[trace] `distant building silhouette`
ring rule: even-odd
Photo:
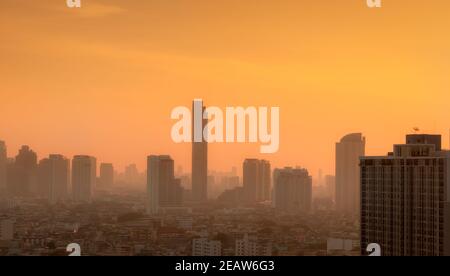
[[[202,134],[201,142],[195,142],[195,125],[200,122],[195,122],[196,118],[195,113],[193,117],[192,130],[192,197],[195,202],[206,202],[208,193],[207,194],[208,168],[208,156],[207,143]],[[197,104],[197,110],[201,110],[203,114],[205,109],[201,100],[193,100],[193,109],[195,112]],[[203,135],[203,127],[207,124],[208,120],[203,118],[202,114],[196,114],[200,117],[202,127],[200,130]]]
[[[308,212],[311,210],[312,198],[312,176],[310,176],[308,170],[300,168],[288,168],[274,170],[274,197],[273,206],[278,210],[289,212]]]
[[[7,167],[7,183],[8,189],[10,194],[14,196],[28,197],[31,196],[37,192],[37,176],[36,172],[37,166],[37,156],[35,152],[31,150],[28,146],[22,146],[18,154],[15,159],[14,163],[10,163]]]
[[[360,132],[354,134],[350,134],[342,138],[340,142],[336,143],[336,209],[341,212],[358,214],[360,202],[360,193],[359,182],[360,178],[359,171],[359,158],[365,155],[365,139]]]
[[[4,141],[0,141],[0,195],[6,190],[6,186],[7,174],[6,176],[7,170],[7,161],[8,163],[7,156],[7,149],[6,145]]]
[[[39,162],[38,169],[38,192],[39,196],[47,199],[52,204],[56,203],[60,201],[66,200],[68,196],[68,190],[70,175],[70,167],[69,160],[63,156],[54,154],[47,158],[43,159]]]
[[[95,186],[96,180],[96,158],[89,156],[79,155],[73,157],[72,164],[72,183],[73,195],[74,201],[79,202],[91,202],[93,194],[93,190]]]
[[[325,185],[327,193],[327,196],[334,201],[335,197],[336,183],[335,176],[333,175],[326,175],[325,178]]]
[[[160,156],[149,156],[147,160],[147,214],[158,214],[163,207],[180,207],[182,203],[183,190],[181,186],[181,181],[174,176],[174,162],[170,156],[164,155]]]
[[[366,255],[365,250],[370,243],[378,243],[381,247],[381,255],[386,256],[421,256],[450,255],[450,200],[449,196],[450,186],[450,151],[441,151],[440,137],[424,135],[407,135],[407,144],[399,145],[394,145],[394,151],[386,156],[366,157],[361,157],[361,254]]]
[[[254,203],[266,201],[270,200],[271,180],[271,171],[270,164],[267,160],[250,159],[246,159],[243,164],[243,184],[246,201],[248,203]]]
[[[100,168],[100,173],[99,182],[97,186],[98,188],[103,189],[110,189],[114,184],[114,168],[113,164],[109,163],[101,163]]]

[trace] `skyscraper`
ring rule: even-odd
[[[274,200],[273,205],[276,209],[288,212],[309,212],[311,208],[312,198],[312,176],[310,176],[308,170],[300,168],[291,168],[274,169]]]
[[[336,143],[336,209],[341,212],[358,214],[360,202],[360,195],[359,182],[360,178],[359,169],[359,158],[365,155],[365,139],[361,133],[353,133],[355,134],[350,134],[342,138],[340,142]]]
[[[181,183],[179,179],[175,179],[174,172],[174,162],[170,156],[164,155],[160,156],[149,156],[147,160],[147,214],[157,214],[160,210],[161,207],[176,207],[181,206],[182,192]]]
[[[18,154],[15,159],[14,163],[8,165],[7,180],[7,184],[9,192],[13,195],[18,196],[31,196],[37,192],[37,177],[36,173],[37,165],[37,156],[35,152],[31,150],[28,146],[22,146]]]
[[[194,112],[192,127],[192,196],[194,201],[199,202],[203,202],[207,201],[207,183],[208,175],[207,177],[208,169],[207,163],[208,158],[207,157],[208,153],[207,148],[207,143],[203,136],[203,127],[207,124],[208,120],[203,118],[203,113],[205,110],[202,100],[193,100],[193,114]]]
[[[93,190],[95,186],[96,178],[96,158],[89,156],[79,155],[74,157],[72,161],[72,183],[73,197],[75,201],[80,202],[90,202],[92,199]]]
[[[423,139],[424,135],[409,135],[406,144],[394,145],[394,151],[386,156],[368,157],[361,157],[361,248],[362,254],[367,254],[366,249],[369,243],[378,243],[381,247],[381,254],[385,256],[450,255],[450,151],[440,151],[441,147],[440,140],[434,139]]]
[[[51,204],[55,203],[59,201],[67,199],[68,193],[70,164],[68,159],[61,155],[52,154],[47,158],[40,161],[38,167],[38,194],[42,197],[48,199]]]
[[[4,141],[0,141],[0,193],[4,190],[6,189],[6,179],[7,161],[7,150],[6,145]]]
[[[270,164],[267,160],[250,159],[246,159],[243,164],[243,183],[245,196],[247,203],[253,203],[262,202],[270,199],[271,179],[271,171]]]
[[[107,189],[112,187],[114,183],[114,169],[113,164],[107,163],[101,163],[100,168],[100,179],[99,177],[100,182],[98,186],[100,186],[99,188]]]

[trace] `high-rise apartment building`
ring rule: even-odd
[[[68,189],[70,180],[70,167],[69,160],[63,156],[54,154],[40,161],[38,167],[38,195],[44,198],[48,199],[51,204],[67,199],[68,193]]]
[[[107,163],[101,163],[100,168],[100,174],[98,186],[103,189],[108,189],[112,187],[114,183],[114,168],[113,164]]]
[[[385,256],[407,256],[450,255],[450,152],[441,150],[440,138],[435,135],[408,135],[406,144],[394,145],[394,151],[386,156],[368,157],[361,157],[361,246],[362,254],[367,254],[365,251],[369,243],[378,243],[381,247],[381,254]]]
[[[271,169],[270,164],[267,160],[250,159],[246,159],[243,164],[243,179],[244,195],[246,203],[256,203],[265,201],[269,201],[271,198]]]
[[[289,212],[308,212],[311,210],[312,198],[312,177],[306,169],[298,168],[286,168],[282,169],[274,169],[274,195],[273,206],[278,210]]]
[[[75,201],[80,202],[91,202],[93,194],[93,190],[95,186],[96,180],[96,158],[89,156],[79,155],[74,157],[72,161],[72,187],[73,197]]]
[[[149,156],[147,160],[147,214],[159,214],[160,208],[167,207],[177,207],[181,206],[182,202],[183,191],[180,179],[176,179],[174,175],[174,160],[169,156],[164,155],[160,156]]]
[[[360,181],[359,166],[359,158],[365,155],[365,139],[360,132],[354,134],[350,134],[342,138],[340,142],[336,143],[336,200],[335,198],[336,205],[336,209],[341,212],[347,213],[358,214],[360,205],[360,192],[359,185]]]
[[[33,151],[27,146],[22,146],[20,150],[13,163],[8,164],[7,169],[7,187],[11,195],[18,196],[30,196],[34,195],[37,191],[37,154]]]

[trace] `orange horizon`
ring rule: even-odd
[[[7,142],[9,158],[15,156],[21,145],[29,145],[41,159],[52,153],[59,153],[71,158],[75,155],[84,154],[95,156],[99,162],[113,163],[120,172],[128,164],[136,163],[141,171],[145,170],[146,155],[169,154],[186,172],[190,171],[191,144],[174,144],[169,133],[174,122],[169,115],[175,106],[190,106],[193,99],[202,98],[206,106],[280,106],[280,149],[276,154],[266,155],[259,153],[259,144],[209,144],[209,170],[228,171],[234,166],[240,171],[244,158],[259,158],[271,161],[272,167],[303,166],[315,177],[320,168],[324,174],[334,174],[334,144],[348,133],[361,132],[367,139],[367,155],[385,155],[395,143],[404,143],[404,136],[417,126],[427,133],[443,134],[444,147],[449,148],[450,56],[449,18],[450,2],[442,0],[425,1],[415,0],[384,0],[382,9],[368,9],[364,1],[273,1],[201,0],[194,2],[186,0],[162,1],[83,0],[82,9],[67,9],[64,1],[41,0],[37,1],[5,0],[0,3],[0,34],[3,40],[0,44],[0,140]]]

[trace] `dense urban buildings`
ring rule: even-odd
[[[192,256],[220,256],[222,255],[221,248],[221,242],[217,240],[210,240],[207,238],[198,238],[193,240],[192,251]]]
[[[92,200],[93,192],[95,188],[96,180],[96,160],[94,157],[82,155],[78,155],[73,157],[72,164],[72,185],[73,199],[78,202],[89,202]]]
[[[47,158],[43,159],[39,162],[38,169],[38,195],[43,198],[47,199],[52,204],[62,201],[68,198],[68,191],[70,180],[70,163],[68,159],[61,155],[52,154]]]
[[[207,124],[208,120],[203,118],[203,113],[205,110],[202,100],[194,100],[192,109],[194,114],[192,119],[193,120],[192,127],[192,199],[196,202],[206,202],[208,195],[207,189],[208,173],[208,146],[206,141],[203,136],[203,127]],[[195,114],[197,112],[201,112],[201,114]],[[198,131],[194,131],[197,127]],[[195,121],[197,117],[197,121]]]
[[[246,159],[243,164],[243,182],[244,194],[246,203],[255,203],[267,201],[271,200],[271,169],[270,164],[267,160],[250,159]]]
[[[365,139],[361,133],[348,134],[340,140],[340,142],[336,143],[336,164],[335,162],[336,169],[335,174],[336,180],[336,209],[341,212],[358,214],[360,206],[360,187],[359,158],[365,155]]]
[[[311,210],[312,196],[312,178],[306,169],[298,168],[286,168],[282,169],[274,169],[274,195],[273,206],[278,210],[288,212],[308,212]]]
[[[441,137],[437,135],[407,135],[406,144],[394,145],[393,151],[386,156],[361,157],[361,248],[362,254],[369,243],[378,243],[381,247],[381,254],[387,256],[427,256],[450,255],[450,165],[450,152],[441,150]]]

